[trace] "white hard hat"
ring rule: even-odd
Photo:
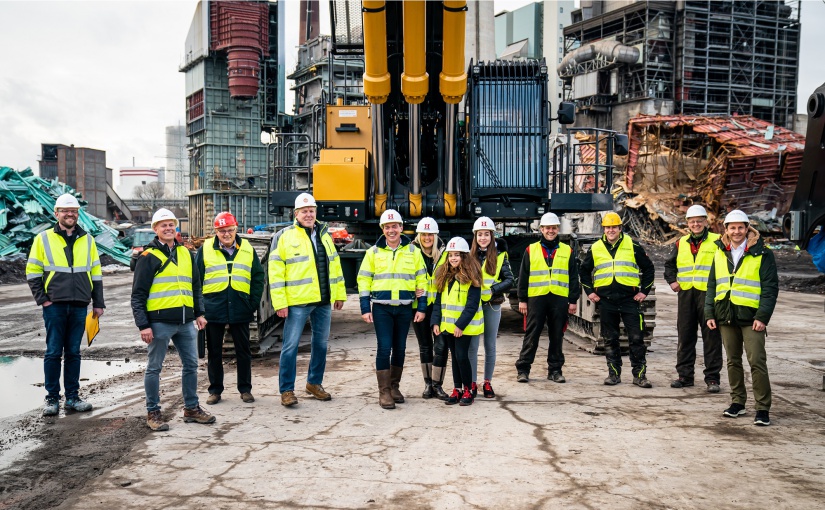
[[[152,219],[152,228],[154,228],[155,224],[162,221],[169,220],[173,220],[176,226],[178,225],[178,221],[174,214],[169,210],[165,208],[161,208],[154,213]]]
[[[560,225],[560,221],[558,217],[555,213],[549,212],[544,214],[541,218],[540,222],[540,226],[556,226]]]
[[[399,223],[403,224],[402,216],[394,209],[387,209],[382,213],[380,217],[379,224],[382,228],[386,223]]]
[[[460,237],[453,237],[447,244],[446,251],[451,252],[459,252],[468,253],[470,252],[470,248],[467,242],[464,238]]]
[[[80,205],[77,198],[70,194],[66,193],[59,196],[56,200],[54,207],[54,211],[56,212],[58,208],[72,208],[79,209]]]
[[[416,229],[416,233],[420,233],[439,234],[439,228],[437,222],[433,218],[429,217],[423,217],[419,222]]]
[[[317,207],[316,201],[312,195],[308,193],[301,193],[296,197],[294,209],[299,209],[305,207]]]
[[[726,216],[724,222],[725,225],[736,222],[741,222],[747,225],[749,224],[749,219],[747,215],[742,211],[737,209],[729,212]]]
[[[689,207],[686,213],[686,219],[697,217],[707,217],[708,215],[706,209],[701,205],[696,204]]]
[[[480,230],[486,230],[495,231],[496,229],[495,224],[491,218],[485,216],[481,216],[474,222],[473,229],[474,233]]]

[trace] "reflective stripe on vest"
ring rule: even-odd
[[[552,267],[548,267],[543,254],[543,249],[539,241],[529,246],[530,262],[530,268],[528,284],[528,297],[535,297],[551,293],[568,298],[570,285],[569,276],[569,263],[572,252],[571,246],[560,242],[554,256]]]
[[[455,329],[455,325],[464,309],[467,301],[469,291],[471,283],[461,284],[455,281],[450,289],[441,293],[441,315],[440,330],[454,335]],[[471,336],[479,335],[484,332],[484,324],[483,311],[480,305],[467,327],[463,330],[463,334]]]
[[[426,277],[427,273],[422,256],[415,245],[410,244],[406,246],[400,246],[396,250],[384,249],[374,246],[368,251],[358,275],[359,296],[370,296],[372,303],[395,305],[406,305],[415,302],[416,283],[419,277]],[[373,273],[364,267],[368,257],[372,259]]]
[[[281,230],[276,249],[270,252],[269,261],[270,265],[269,270],[270,291],[285,288],[286,306],[296,306],[318,302],[322,299],[315,257],[315,248],[309,234],[297,224]],[[330,235],[324,227],[316,238],[326,252],[328,263],[328,273],[331,301],[341,298],[345,290],[342,285],[344,281],[339,260],[335,262],[339,256]],[[283,277],[274,278],[275,263],[283,263]]]
[[[248,241],[241,239],[233,260],[227,260],[224,254],[214,248],[214,238],[209,238],[204,242],[202,251],[204,259],[205,272],[204,277],[203,293],[208,294],[220,292],[226,289],[230,284],[234,290],[246,294],[250,294],[251,274],[253,259],[256,255],[254,249]]]
[[[171,262],[160,272],[155,275],[151,286],[146,304],[147,311],[188,307],[193,308],[192,263],[190,252],[184,246],[178,245],[176,249],[176,257],[177,263]],[[166,262],[167,258],[163,252],[156,248],[148,248],[149,254],[159,259],[162,265]]]
[[[64,248],[67,244],[64,238],[53,230],[43,231],[38,235],[43,246],[45,261],[31,258],[26,263],[36,265],[43,273],[47,273],[44,282],[44,292],[48,293],[49,284],[56,273],[86,273],[91,287],[93,280],[102,280],[102,276],[92,276],[92,268],[100,265],[99,261],[92,262],[92,249],[93,237],[89,234],[85,234],[86,242],[75,242],[72,248],[73,258],[73,265],[69,266]],[[34,277],[41,277],[39,273]]]
[[[724,250],[718,249],[714,258],[716,282],[716,290],[715,301],[722,301],[729,291],[732,304],[754,308],[758,308],[761,295],[761,285],[759,273],[760,272],[762,256],[752,256],[744,255],[739,267],[732,276],[728,268],[728,260]]]
[[[632,240],[629,236],[624,236],[615,253],[615,257],[611,256],[602,238],[592,245],[591,250],[594,262],[594,287],[598,288],[610,285],[615,280],[619,284],[631,287],[636,287],[640,286],[639,268],[636,263]]]
[[[446,250],[441,253],[438,261],[434,265],[432,274],[428,276],[427,301],[428,306],[433,304],[435,301],[437,293],[435,282],[436,270],[447,261],[447,252]]]
[[[497,254],[495,275],[489,275],[486,271],[486,259],[484,264],[482,264],[482,277],[481,300],[483,302],[488,302],[492,297],[492,292],[491,288],[494,284],[501,283],[499,277],[504,261],[507,257],[506,252]]]
[[[707,239],[702,242],[694,260],[689,241],[690,235],[683,236],[679,242],[676,262],[677,268],[677,281],[683,290],[687,290],[695,287],[697,290],[706,291],[708,279],[711,267],[717,247],[715,242],[720,236],[714,233],[708,233]]]

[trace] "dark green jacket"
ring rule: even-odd
[[[747,257],[762,255],[760,270],[760,276],[761,292],[758,309],[734,304],[730,301],[730,292],[720,301],[715,301],[716,289],[715,263],[711,268],[705,300],[705,320],[715,319],[718,324],[739,326],[744,327],[752,325],[755,319],[767,325],[776,305],[779,288],[778,276],[774,254],[766,247],[758,232],[751,227],[748,233],[746,250],[739,264]],[[734,270],[730,250],[730,238],[725,234],[715,243],[727,257],[728,269],[732,274]]]

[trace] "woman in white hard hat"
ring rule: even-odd
[[[457,403],[463,406],[472,405],[474,398],[472,391],[472,370],[469,357],[470,340],[474,336],[484,334],[484,320],[480,305],[482,280],[481,270],[476,258],[471,255],[468,243],[462,237],[454,237],[447,244],[447,264],[442,265],[436,272],[436,297],[430,322],[434,335],[442,335],[451,353],[454,390],[445,403],[450,406]]]
[[[496,358],[496,342],[501,316],[501,306],[514,282],[507,251],[507,245],[504,240],[495,238],[495,223],[488,217],[480,217],[474,222],[471,255],[479,262],[482,272],[482,308],[484,320],[484,352],[485,358],[484,369],[483,394],[485,398],[494,398],[495,394],[491,384]],[[471,340],[469,357],[472,368],[472,390],[475,397],[477,390],[477,379],[478,352],[481,337],[475,337]]]
[[[372,247],[366,252],[357,277],[362,317],[365,322],[374,324],[377,339],[376,372],[379,389],[379,403],[383,409],[394,409],[396,403],[403,403],[405,399],[399,388],[405,357],[406,341],[411,321],[420,322],[425,318],[427,306],[427,272],[419,249],[412,244],[410,239],[402,234],[403,223],[400,213],[389,208],[380,216],[380,223],[383,233]]]
[[[426,399],[436,397],[442,400],[446,400],[448,396],[444,391],[442,387],[447,358],[447,349],[441,336],[433,336],[429,323],[435,298],[434,283],[434,274],[436,269],[446,261],[446,253],[443,249],[443,243],[438,236],[439,230],[438,224],[433,218],[425,217],[419,221],[416,230],[417,234],[413,243],[421,251],[427,271],[428,278],[427,301],[427,309],[425,321],[412,324],[419,344],[420,358],[425,385],[422,397]]]

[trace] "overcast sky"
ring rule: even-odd
[[[0,1],[0,165],[20,169],[31,166],[37,173],[40,143],[64,143],[101,149],[107,151],[107,166],[116,169],[134,164],[140,166],[165,166],[165,126],[184,122],[184,75],[178,72],[184,41],[194,13],[197,0],[159,1]],[[804,112],[807,99],[811,92],[825,81],[825,65],[815,56],[825,45],[825,3],[821,0],[807,0],[802,5],[802,38],[798,103],[800,112]],[[287,75],[294,69],[297,38],[299,0],[288,0],[286,14]],[[530,2],[526,0],[496,0],[496,10],[516,8]],[[321,0],[322,33],[329,33],[327,0]],[[287,90],[288,111],[292,111],[291,91]]]

